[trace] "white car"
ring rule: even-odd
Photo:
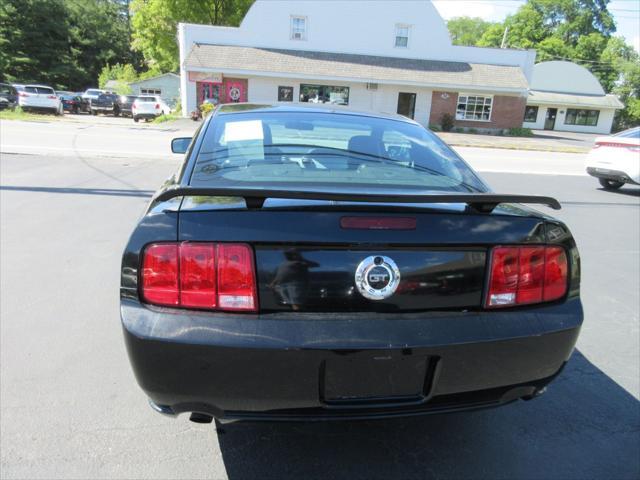
[[[171,108],[158,96],[141,96],[136,98],[132,105],[132,115],[134,122],[138,122],[141,119],[145,119],[145,121],[155,118],[163,114],[168,114],[171,112]]]
[[[106,90],[98,89],[87,89],[81,96],[83,99],[87,101],[87,103],[91,100],[95,100],[102,94],[107,93]]]
[[[601,186],[608,190],[614,190],[622,187],[625,183],[634,184],[640,184],[640,126],[613,135],[596,138],[594,147],[588,155],[585,164],[587,173],[599,179]]]
[[[56,94],[53,88],[45,85],[24,85],[23,88],[19,90],[18,102],[20,107],[24,110],[33,109],[45,109],[57,115],[61,115],[63,112],[63,105],[61,100]]]

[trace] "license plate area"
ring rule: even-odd
[[[432,370],[429,357],[422,355],[401,354],[381,352],[377,354],[357,355],[328,359],[324,362],[321,374],[321,400],[329,406],[340,406],[349,407],[421,402],[425,399],[428,392]]]

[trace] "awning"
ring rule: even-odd
[[[583,108],[606,108],[621,109],[625,107],[620,100],[614,95],[579,95],[567,93],[546,92],[531,90],[528,96],[527,105],[534,105],[573,106]]]
[[[526,95],[528,83],[520,67],[473,63],[441,61],[336,53],[274,49],[196,43],[192,48],[184,63],[187,70],[202,71],[218,71],[224,73],[269,76],[279,76],[322,79],[341,79],[345,81],[396,84],[405,84],[453,90],[466,89],[484,91],[500,91],[517,94]]]

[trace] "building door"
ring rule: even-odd
[[[554,129],[557,113],[557,108],[548,108],[546,114],[544,128],[546,130],[552,130]]]
[[[397,113],[412,119],[414,118],[415,113],[416,93],[408,93],[400,92],[398,96]]]
[[[221,102],[221,90],[222,84],[218,83],[208,82],[197,82],[196,86],[197,88],[197,95],[198,105],[200,105],[206,100],[215,105]]]

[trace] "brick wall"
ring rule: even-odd
[[[454,119],[454,125],[457,127],[463,127],[481,129],[505,129],[522,126],[526,104],[526,98],[522,97],[495,95],[493,98],[493,105],[491,117],[491,121],[487,122],[467,121],[455,120],[455,116],[458,96],[458,92],[450,92],[434,91],[432,95],[432,101],[429,125],[440,125],[443,113],[449,113]]]

